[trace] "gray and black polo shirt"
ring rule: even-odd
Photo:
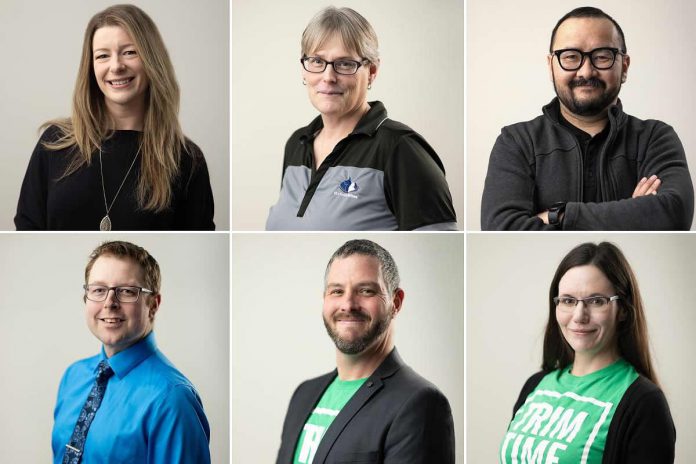
[[[371,109],[359,122],[353,132],[338,143],[318,169],[314,165],[313,140],[323,125],[320,115],[308,126],[295,131],[286,144],[280,198],[270,211],[265,227],[269,230],[456,230],[456,218],[442,162],[430,145],[417,133],[405,125],[388,118],[384,104],[370,101]]]

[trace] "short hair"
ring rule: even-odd
[[[159,294],[161,283],[161,275],[159,266],[156,260],[150,255],[148,251],[141,247],[132,243],[124,241],[108,241],[102,243],[94,249],[90,255],[85,270],[85,283],[88,283],[89,276],[92,268],[97,259],[102,256],[112,256],[121,259],[129,259],[138,264],[143,272],[144,286],[155,293],[154,295]]]
[[[657,384],[656,375],[652,367],[646,322],[640,293],[637,280],[626,258],[617,246],[606,241],[596,244],[587,242],[575,247],[563,258],[557,269],[550,286],[549,295],[549,317],[545,332],[542,369],[549,371],[566,367],[574,361],[574,351],[564,338],[556,319],[556,308],[552,299],[558,295],[560,279],[572,268],[579,266],[592,265],[598,268],[612,284],[620,298],[616,301],[626,318],[617,322],[616,335],[619,354],[635,368],[637,372]]]
[[[346,7],[340,8],[329,6],[318,12],[311,20],[303,32],[301,42],[301,51],[303,56],[310,55],[335,36],[339,36],[348,51],[353,52],[374,64],[379,63],[378,41],[376,33],[368,21],[361,15],[354,10]]]
[[[135,194],[139,206],[146,210],[163,211],[173,203],[173,183],[179,174],[179,163],[182,152],[191,155],[186,148],[186,141],[178,119],[180,91],[171,60],[164,42],[154,21],[142,10],[134,5],[122,4],[108,7],[91,18],[85,30],[79,67],[73,96],[72,115],[67,119],[55,119],[44,123],[42,127],[57,125],[62,135],[55,141],[44,142],[44,146],[52,151],[73,147],[73,156],[61,178],[67,177],[84,165],[90,165],[94,153],[98,151],[102,141],[110,136],[112,119],[106,107],[104,96],[98,85],[93,68],[93,37],[98,29],[109,26],[121,27],[131,38],[142,62],[144,72],[149,82],[145,97],[146,107],[141,138],[141,168]]]
[[[400,280],[397,266],[391,254],[385,249],[376,243],[365,239],[358,239],[348,241],[335,251],[331,257],[326,267],[324,281],[326,286],[330,268],[332,264],[336,259],[348,257],[355,254],[373,257],[379,261],[381,273],[390,295],[393,295],[396,289],[399,288]]]
[[[553,53],[553,45],[556,33],[561,24],[568,19],[575,18],[603,18],[611,21],[619,34],[621,43],[620,45],[620,49],[623,54],[627,52],[625,37],[622,29],[616,21],[610,16],[598,8],[592,7],[579,7],[569,12],[560,19],[555,26],[552,32],[549,49],[549,53]]]

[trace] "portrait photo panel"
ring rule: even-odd
[[[75,362],[98,355],[102,348],[103,333],[99,332],[100,340],[91,331],[94,327],[88,309],[105,305],[84,299],[85,269],[92,251],[105,241],[126,241],[143,248],[158,262],[161,276],[160,301],[152,326],[157,348],[190,382],[199,396],[210,428],[210,453],[212,462],[227,463],[229,459],[229,240],[228,234],[0,234],[0,279],[3,291],[0,299],[0,364],[3,372],[0,393],[5,399],[0,416],[0,431],[3,460],[10,462],[50,462],[52,433],[59,385],[66,369]],[[121,303],[121,308],[108,313],[113,317],[122,317],[131,325],[135,319],[127,316],[136,303]],[[135,398],[147,393],[142,391],[132,393]],[[107,386],[115,391],[119,385]],[[138,298],[147,298],[143,292]]]
[[[494,462],[500,458],[515,403],[526,380],[541,370],[545,334],[550,308],[550,287],[557,268],[564,257],[580,244],[610,242],[622,252],[634,274],[641,297],[655,379],[665,396],[676,431],[676,462],[690,462],[696,458],[692,444],[696,438],[694,431],[694,413],[696,405],[691,386],[695,379],[688,366],[692,366],[696,343],[692,335],[696,327],[696,316],[692,308],[696,292],[693,285],[696,269],[696,238],[690,234],[594,234],[535,235],[469,234],[467,245],[467,462]],[[600,333],[596,346],[598,351],[604,337],[611,337],[611,328],[595,316],[590,320],[579,318],[572,325],[560,317],[556,307],[552,328],[583,330],[578,336],[594,340],[592,333]],[[553,440],[543,421],[538,428],[522,428],[540,433],[548,439],[546,452],[551,453],[552,445],[558,441],[558,450],[571,445],[568,431],[575,430],[568,421],[565,440]],[[631,315],[617,317],[618,332],[625,321],[631,322]],[[652,435],[669,431],[669,427],[655,425]],[[516,441],[512,439],[505,445],[508,453]],[[539,435],[534,443],[538,445],[545,438]],[[589,286],[584,289],[588,294],[596,289]],[[621,297],[614,304],[620,309],[622,304]],[[579,267],[571,267],[562,277]],[[602,332],[591,332],[602,326]],[[596,349],[588,345],[588,353]],[[656,415],[648,423],[658,420]]]
[[[403,361],[439,389],[449,402],[453,416],[457,462],[464,460],[463,429],[464,411],[463,396],[464,369],[463,254],[464,238],[462,234],[259,234],[234,233],[232,241],[232,451],[232,462],[255,461],[274,462],[278,454],[284,418],[294,391],[301,382],[330,372],[336,368],[336,349],[322,321],[325,270],[332,254],[348,240],[366,239],[377,243],[391,254],[397,266],[404,295],[402,308],[391,321],[395,345]]]

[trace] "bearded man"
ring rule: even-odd
[[[351,240],[339,248],[332,256],[326,268],[323,313],[324,324],[336,347],[336,369],[328,374],[303,382],[293,394],[284,423],[277,464],[316,464],[350,462],[417,464],[436,463],[453,464],[455,459],[453,421],[449,402],[439,390],[403,362],[394,345],[394,321],[403,307],[404,292],[399,286],[398,270],[392,257],[384,248],[368,240]]]
[[[658,120],[641,120],[625,113],[618,97],[622,84],[626,82],[630,61],[623,31],[614,19],[595,7],[582,7],[571,11],[560,19],[553,30],[547,59],[549,72],[557,97],[543,108],[543,115],[533,120],[504,127],[491,153],[482,199],[481,222],[483,230],[689,230],[693,219],[694,195],[683,147],[673,128]]]

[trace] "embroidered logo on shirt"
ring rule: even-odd
[[[342,191],[346,193],[350,193],[358,191],[359,189],[358,185],[349,177],[347,180],[345,180],[339,184],[339,186]]]
[[[339,190],[341,191],[337,190],[332,193],[336,196],[348,197],[358,199],[358,193],[359,187],[357,183],[353,181],[351,177],[339,183]]]

